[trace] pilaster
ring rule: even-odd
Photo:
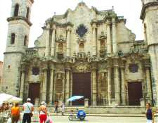
[[[21,75],[21,79],[20,92],[20,98],[22,98],[23,100],[24,96],[24,89],[25,77],[25,69],[23,67],[22,69],[21,73],[22,71]]]
[[[52,32],[52,38],[51,51],[51,56],[55,56],[55,38],[56,26],[54,24]]]
[[[66,53],[68,57],[70,56],[71,52],[71,44],[70,46],[71,40],[71,27],[67,27],[67,48]]]
[[[112,18],[112,40],[113,44],[112,42],[113,50],[113,54],[116,54],[117,52],[117,43],[116,30],[116,19],[114,18]]]
[[[93,51],[92,51],[94,56],[98,55],[97,54],[97,43],[96,30],[97,28],[96,23],[93,23],[92,26],[92,33],[93,47]]]
[[[114,77],[115,91],[115,103],[118,105],[120,105],[120,86],[119,75],[119,71],[118,60],[116,57],[114,60]]]
[[[107,20],[107,24],[106,22],[107,26],[107,54],[110,55],[111,53],[111,31],[110,27],[111,23],[110,20]]]
[[[50,54],[50,48],[49,35],[50,26],[49,23],[46,27],[46,31],[45,29],[46,33],[46,45],[45,54],[47,58]]]
[[[96,79],[97,75],[97,70],[95,65],[93,65],[92,72],[92,105],[95,106],[97,105],[97,83]]]
[[[43,68],[43,72],[42,70],[43,74],[43,78],[42,87],[42,99],[41,97],[42,100],[40,101],[46,101],[46,95],[47,81],[47,68]]]

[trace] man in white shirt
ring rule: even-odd
[[[34,107],[32,103],[31,104],[31,100],[32,99],[28,98],[26,103],[23,104],[23,114],[24,112],[23,118],[23,122],[21,123],[27,123],[25,122],[30,123],[31,123],[31,116],[32,112],[34,109]]]

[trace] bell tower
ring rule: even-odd
[[[148,46],[148,52],[150,56],[151,66],[152,79],[153,93],[153,97],[155,101],[157,107],[158,105],[158,0],[142,0],[142,9],[140,18],[142,19],[144,27],[144,33],[145,41]]]
[[[8,93],[18,96],[19,95],[20,79],[20,69],[21,59],[25,52],[26,48],[28,48],[29,39],[30,27],[32,25],[30,21],[31,7],[34,1],[35,0],[12,0],[11,15],[7,20],[8,22],[8,33],[6,45],[6,50],[4,53],[4,59],[3,76],[4,78],[2,86],[2,91]]]

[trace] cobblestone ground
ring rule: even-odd
[[[53,123],[146,123],[146,121],[145,117],[109,117],[93,116],[87,116],[84,122],[83,120],[82,122],[77,120],[73,121],[69,121],[68,118],[68,116],[51,116],[51,117],[53,121]],[[38,123],[38,117],[36,121],[34,120],[33,119],[32,123],[36,123],[34,122]]]

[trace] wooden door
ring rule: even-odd
[[[87,98],[89,99],[89,103],[90,103],[91,97],[91,73],[73,73],[73,84],[72,95],[80,95],[85,97],[83,98]],[[84,99],[80,99],[80,100],[75,101],[71,104],[76,105],[84,105]]]
[[[128,85],[128,93],[129,101],[129,105],[140,105],[140,100],[142,97],[142,83],[140,82],[129,82]]]
[[[38,98],[40,98],[40,84],[38,83],[30,83],[29,86],[29,98],[31,98],[31,102],[34,104],[35,103],[35,99]]]

